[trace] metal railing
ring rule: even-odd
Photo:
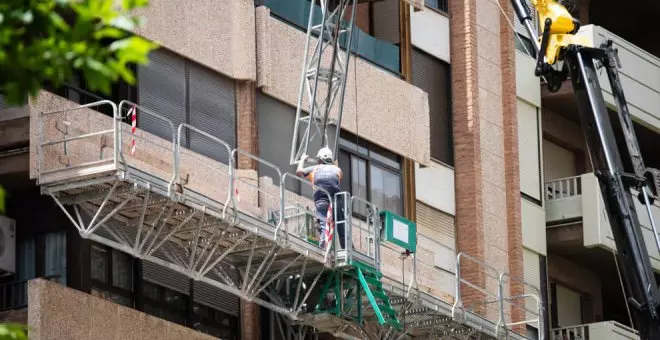
[[[34,278],[30,279],[20,280],[0,284],[0,312],[25,308],[28,307],[28,282]],[[47,276],[41,277],[42,279],[54,281],[60,278],[59,274],[58,275]]]
[[[606,321],[602,322],[577,325],[551,329],[550,334],[550,340],[594,340],[605,339],[601,336],[608,336],[607,339],[630,340],[635,339],[639,339],[638,331],[630,327],[614,321]]]
[[[142,134],[132,134],[129,129],[123,129],[129,125],[122,124],[122,120],[129,119],[128,112],[129,108],[124,116],[124,108],[131,106],[135,107],[136,114],[140,115],[146,115],[166,125],[169,129],[171,133],[171,148],[164,150],[172,155],[172,169],[173,177],[177,177],[178,166],[177,162],[178,158],[176,154],[178,152],[176,131],[174,123],[170,120],[156,113],[149,109],[127,100],[122,100],[119,105],[118,112],[115,116],[115,140],[114,144],[117,154],[115,158],[115,168],[119,168],[118,162],[121,161],[125,167],[126,175],[129,175],[129,163],[126,159],[123,148],[125,134],[126,135],[130,133],[131,138],[159,148],[165,148],[161,145],[157,145],[151,140],[142,136]]]
[[[543,337],[545,333],[544,324],[544,310],[542,302],[540,298],[540,290],[523,279],[513,277],[507,273],[501,273],[499,280],[500,312],[500,316],[496,326],[506,328],[511,326],[522,325],[532,323],[536,323],[538,328],[538,333]],[[526,315],[530,313],[536,317],[530,318],[525,317],[521,320],[515,320],[511,319],[508,323],[506,320],[504,304],[505,302],[509,303],[514,308],[522,309],[523,313]],[[523,286],[524,291],[531,290],[535,292],[535,294],[525,293],[513,296],[506,296],[504,293],[505,279],[508,277],[510,285],[513,281],[517,282]],[[531,299],[537,306],[532,310],[529,309],[525,301]],[[519,300],[523,301],[521,306]]]
[[[452,318],[461,321],[464,317],[464,303],[461,290],[461,283],[484,295],[484,298],[477,301],[472,302],[472,306],[481,306],[493,308],[496,313],[497,321],[495,324],[495,333],[500,334],[507,331],[509,327],[519,325],[530,323],[537,323],[539,328],[539,335],[541,340],[544,340],[543,323],[543,307],[540,298],[540,294],[535,294],[525,293],[514,296],[506,296],[504,292],[506,278],[522,283],[524,287],[531,287],[538,292],[537,288],[531,285],[522,279],[513,277],[509,274],[505,272],[501,272],[492,266],[488,265],[486,262],[462,252],[457,255],[456,268],[456,275],[455,300],[452,310]],[[483,271],[485,278],[483,286],[470,281],[462,276],[461,264],[468,260],[474,265],[478,271]],[[506,312],[504,304],[507,303],[514,307],[522,309],[524,313],[530,312],[537,316],[531,319],[517,320],[511,320],[507,323]],[[488,284],[488,277],[497,279],[497,293],[489,292],[487,288]],[[525,300],[530,299],[536,302],[537,310],[530,310],[526,305],[520,306],[519,300]],[[493,305],[497,307],[490,307]]]
[[[115,103],[105,100],[87,104],[72,108],[49,111],[39,113],[37,119],[39,150],[37,153],[37,168],[40,175],[56,172],[62,169],[44,169],[44,151],[46,147],[57,145],[62,145],[64,155],[69,157],[69,143],[97,137],[101,138],[106,135],[111,134],[117,144],[117,107]],[[112,109],[115,119],[112,128],[80,134],[71,133],[70,129],[73,121],[71,116],[72,112],[100,106],[103,105],[109,105]],[[51,117],[56,114],[61,114],[64,116],[60,121],[56,121],[53,127],[60,132],[63,138],[49,140],[45,140],[46,131],[44,129],[44,120],[46,116]],[[74,165],[70,164],[70,160],[68,160],[65,169],[79,168],[96,164],[105,161],[101,147],[101,151],[99,157],[95,160]],[[114,158],[115,167],[118,162],[115,151]]]
[[[287,181],[295,180],[311,187],[312,191],[318,191],[327,195],[334,212],[335,232],[341,224],[344,230],[344,242],[347,259],[358,253],[372,259],[376,270],[381,270],[381,245],[380,234],[381,223],[378,206],[357,196],[353,196],[346,192],[337,193],[334,198],[326,191],[293,174],[285,173],[274,164],[250,153],[237,148],[231,149],[228,143],[188,124],[180,124],[176,130],[171,121],[149,110],[136,105],[139,114],[147,114],[168,125],[172,130],[172,173],[164,179],[171,189],[180,180],[181,162],[181,137],[184,129],[190,129],[207,137],[227,150],[229,156],[226,173],[229,179],[228,197],[224,204],[223,210],[229,208],[234,211],[234,223],[239,224],[243,218],[238,209],[236,186],[237,182],[257,190],[257,192],[271,197],[276,206],[276,218],[269,222],[267,216],[263,221],[274,226],[273,239],[276,243],[282,242],[281,246],[289,246],[289,234],[304,239],[308,236],[301,232],[301,228],[290,229],[288,223],[284,223],[286,219],[316,213],[308,205],[302,204],[303,200],[291,199],[287,197],[296,194],[285,189]],[[56,141],[40,142],[40,146],[98,135],[102,133],[114,133],[114,161],[119,172],[119,161],[127,169],[126,159],[122,145],[124,128],[129,125],[122,124],[124,108],[135,104],[128,101],[121,101],[119,111],[113,102],[101,101],[66,110],[52,111],[51,113],[72,111],[100,105],[110,105],[114,111],[114,123],[112,129],[77,136]],[[463,307],[461,292],[461,284],[467,285],[491,297],[491,300],[484,303],[501,307],[504,298],[502,291],[492,294],[461,276],[461,261],[468,258],[493,274],[494,282],[502,281],[500,273],[493,267],[465,253],[459,253],[457,257],[455,278],[456,282],[455,300],[452,310],[452,316],[456,317],[459,308]],[[275,174],[273,182],[274,190],[268,191],[257,182],[256,184],[239,178],[235,160],[239,154],[273,170]],[[366,205],[368,212],[366,222],[358,223],[353,215],[353,204]],[[325,250],[324,262],[327,262],[333,244],[335,260],[341,250],[338,244],[340,237],[333,237],[333,241]],[[417,280],[416,254],[412,255],[413,275],[407,288],[408,294]],[[40,136],[43,140],[44,129],[42,116],[49,113],[41,113],[39,121]],[[361,241],[365,240],[366,248],[359,244],[356,248],[352,242],[355,235]],[[43,175],[42,168],[43,152],[39,150],[39,175]],[[339,202],[343,206],[344,218],[338,218]],[[167,195],[171,197],[181,194],[169,189]],[[135,135],[134,138],[148,139],[152,137],[143,133],[144,137]],[[263,209],[263,198],[259,198],[259,204]],[[521,298],[533,298],[530,294]],[[286,206],[287,202],[292,202],[291,206]]]
[[[284,173],[281,177],[280,181],[281,195],[281,208],[280,221],[282,222],[285,216],[284,211],[285,207],[290,210],[294,211],[293,215],[288,216],[287,220],[295,219],[297,220],[301,215],[306,217],[310,210],[308,204],[303,204],[302,200],[295,200],[292,202],[293,206],[287,206],[288,202],[286,188],[287,180],[292,180],[301,184],[301,192],[303,192],[303,186],[310,188],[312,193],[320,192],[334,209],[335,204],[333,202],[332,195],[326,190],[300,177],[290,173]],[[296,232],[297,236],[304,239],[308,237],[308,233],[297,233],[301,228],[297,228]],[[285,231],[285,235],[290,235],[289,223],[284,223]],[[328,243],[326,246],[325,253],[327,254],[331,248],[332,243]],[[314,215],[313,221],[316,221],[316,216],[315,207],[312,207],[312,211]],[[312,199],[308,199],[309,203],[313,206],[314,204]],[[275,232],[277,236],[278,229],[281,225],[281,222]],[[296,195],[299,197],[306,198],[302,195]],[[323,239],[323,235],[319,235],[321,240]],[[315,228],[315,224],[311,228]]]
[[[582,194],[582,187],[581,176],[575,176],[553,180],[545,183],[546,193],[546,200],[550,201],[555,200],[566,199],[578,196]]]
[[[227,162],[229,169],[233,168],[233,163],[232,150],[228,143],[202,130],[188,124],[182,123],[178,127],[176,135],[176,142],[174,150],[174,155],[173,164],[174,166],[172,178],[168,186],[168,195],[172,195],[172,189],[180,183],[181,143],[182,135],[184,128],[188,130],[199,134],[219,145],[222,149],[226,150]],[[222,212],[222,217],[226,218],[226,208],[232,198],[232,185],[230,184],[232,182],[231,170],[227,177],[228,184],[227,197],[224,203],[224,208]],[[196,163],[196,166],[205,167],[210,166],[205,162],[201,161]],[[232,202],[234,207],[236,207],[235,202]],[[220,160],[214,160],[222,163],[224,163]],[[213,169],[217,171],[221,169]],[[195,154],[191,152],[190,154]]]

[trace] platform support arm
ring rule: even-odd
[[[598,179],[618,253],[617,260],[622,270],[628,298],[627,302],[635,316],[636,327],[639,331],[641,339],[660,339],[660,319],[658,313],[660,302],[660,296],[647,249],[645,245],[640,224],[630,190],[631,186],[639,186],[639,182],[635,180],[635,175],[626,173],[605,103],[593,59],[604,61],[603,66],[609,69],[611,65],[607,62],[607,50],[574,46],[566,48],[564,60],[567,64],[576,97],[582,126],[594,171]],[[612,88],[618,88],[613,92],[618,103],[625,108],[625,102],[620,84],[615,83]],[[628,147],[633,149],[631,155],[639,152],[636,141],[628,143]],[[630,139],[635,137],[631,127],[626,136]],[[627,116],[627,110],[620,110],[620,115]],[[629,117],[621,120],[629,120]]]

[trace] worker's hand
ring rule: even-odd
[[[305,154],[304,153],[301,157],[300,162],[303,163],[304,163],[309,156]]]

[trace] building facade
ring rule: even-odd
[[[137,84],[114,84],[112,95],[101,96],[88,90],[82,75],[59,88],[47,87],[23,107],[0,106],[0,187],[6,191],[6,213],[0,219],[10,256],[0,256],[3,272],[0,300],[3,319],[30,324],[32,339],[150,338],[295,339],[361,337],[344,315],[323,319],[328,312],[315,312],[314,288],[332,267],[323,251],[307,242],[310,185],[295,178],[290,156],[311,1],[307,0],[231,0],[181,3],[170,0],[154,0],[140,12],[147,24],[134,33],[161,43],[146,66],[136,66]],[[508,333],[515,339],[556,339],[579,334],[592,339],[635,339],[634,325],[629,318],[613,253],[615,247],[586,151],[570,82],[552,94],[533,72],[536,57],[529,37],[516,18],[508,0],[376,0],[357,2],[352,52],[347,76],[337,160],[344,175],[341,188],[350,194],[352,248],[378,264],[382,289],[406,332],[421,339]],[[660,129],[660,49],[632,28],[620,26],[609,5],[581,0],[566,3],[596,42],[613,37],[621,55],[623,83],[646,164],[660,169],[653,147]],[[416,222],[415,255],[407,257],[374,241],[376,228],[371,213],[376,206]],[[660,259],[648,218],[638,209],[654,267],[660,271]],[[137,133],[130,131],[130,111],[137,104]],[[606,85],[602,88],[614,115],[615,106]],[[363,331],[378,333],[372,319]]]

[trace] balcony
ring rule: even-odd
[[[616,249],[615,243],[604,207],[597,179],[593,173],[588,173],[583,175],[550,181],[545,184],[546,192],[545,196],[546,202],[546,223],[549,228],[560,228],[567,225],[581,225],[581,233],[577,237],[582,239],[581,247],[592,248],[599,248],[611,251]],[[650,255],[652,264],[655,270],[660,272],[660,254],[656,245],[648,214],[645,207],[637,200],[637,192],[632,192],[638,217],[641,224],[646,246]],[[650,209],[656,221],[660,213],[660,206],[657,201]]]
[[[550,340],[595,340],[599,339],[620,340],[633,340],[640,339],[637,333],[637,331],[624,325],[611,321],[602,322],[552,329]]]
[[[608,39],[612,39],[618,51],[622,67],[619,72],[631,115],[639,122],[656,130],[660,129],[660,59],[644,50],[599,26],[587,25],[580,29],[580,34],[590,37],[596,47]],[[577,108],[570,81],[566,81],[560,91],[556,93],[549,93],[544,86],[543,95],[544,106],[556,112],[563,112],[576,118],[578,117]],[[616,109],[606,72],[598,72],[603,94],[608,106]]]
[[[356,26],[353,32],[353,40],[351,46],[351,51],[362,58],[383,69],[393,73],[399,76],[401,72],[400,63],[400,47],[396,45],[376,38],[361,30]],[[271,15],[280,19],[306,32],[309,17],[311,2],[307,0],[265,0],[263,4],[270,9]],[[322,16],[321,7],[318,5],[314,5],[314,10],[315,22],[320,22]],[[346,43],[346,39],[342,39],[340,42],[341,47],[345,49]]]
[[[26,285],[27,297],[27,322],[30,327],[30,339],[75,339],[79,340],[104,338],[113,339],[145,339],[149,338],[168,339],[182,339],[209,340],[213,337],[194,330],[138,311],[61,285],[44,279],[29,280]]]

